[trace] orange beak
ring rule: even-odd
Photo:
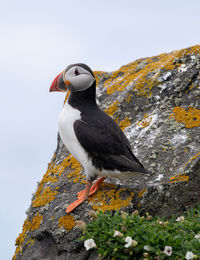
[[[61,91],[59,87],[60,76],[62,75],[62,71],[53,81],[51,85],[49,90],[50,92],[57,91]]]
[[[56,91],[65,92],[69,89],[67,87],[71,84],[69,83],[71,82],[67,81],[64,82],[63,76],[63,72],[61,72],[53,81],[50,87],[50,90],[49,91],[51,92]]]

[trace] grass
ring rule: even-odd
[[[137,210],[130,214],[118,211],[114,213],[110,212],[98,212],[90,223],[84,227],[81,239],[85,241],[84,243],[88,251],[91,247],[96,249],[100,258],[105,259],[117,260],[120,259],[124,260],[133,259],[158,259],[200,259],[200,207],[196,208],[188,211],[185,215],[178,217],[173,216],[168,220],[158,217],[152,217],[147,212],[145,216],[140,215]]]

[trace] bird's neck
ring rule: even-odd
[[[94,82],[91,87],[83,91],[71,92],[71,93],[68,99],[68,103],[73,107],[80,110],[84,110],[85,107],[92,106],[97,106],[96,101],[96,83]]]

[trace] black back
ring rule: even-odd
[[[99,169],[126,171],[135,171],[140,172],[147,173],[143,166],[133,153],[132,153],[130,144],[128,140],[120,128],[113,119],[106,114],[97,106],[95,98],[96,94],[96,84],[95,81],[91,87],[84,91],[71,93],[68,102],[71,106],[81,111],[81,120],[75,121],[74,126],[74,130],[77,137],[81,145],[85,150],[91,159],[94,166]]]

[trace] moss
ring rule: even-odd
[[[43,220],[43,216],[39,215],[39,213],[38,213],[33,217],[32,221],[27,218],[23,224],[22,233],[20,233],[16,240],[15,246],[16,244],[16,250],[14,255],[12,259],[13,260],[15,260],[18,253],[22,252],[22,245],[24,241],[27,237],[27,233],[30,231],[34,231],[38,229],[40,226]],[[33,242],[33,239],[30,239],[27,243],[29,244]]]
[[[94,210],[100,210],[104,211],[109,210],[115,210],[123,208],[121,207],[126,207],[130,205],[131,202],[134,195],[134,193],[132,192],[128,192],[131,194],[124,199],[123,200],[120,196],[120,193],[124,191],[129,191],[125,188],[122,188],[118,190],[116,186],[112,184],[104,183],[103,183],[101,187],[97,192],[95,195],[90,198],[89,199],[90,204],[91,203]]]
[[[63,227],[68,231],[70,231],[76,224],[74,220],[74,217],[70,215],[66,215],[64,216],[59,218],[59,219],[58,223],[60,228]]]
[[[170,118],[174,118],[176,121],[180,123],[184,123],[186,128],[200,127],[200,110],[197,109],[192,107],[188,107],[186,111],[183,107],[174,107],[173,112],[170,116]]]

